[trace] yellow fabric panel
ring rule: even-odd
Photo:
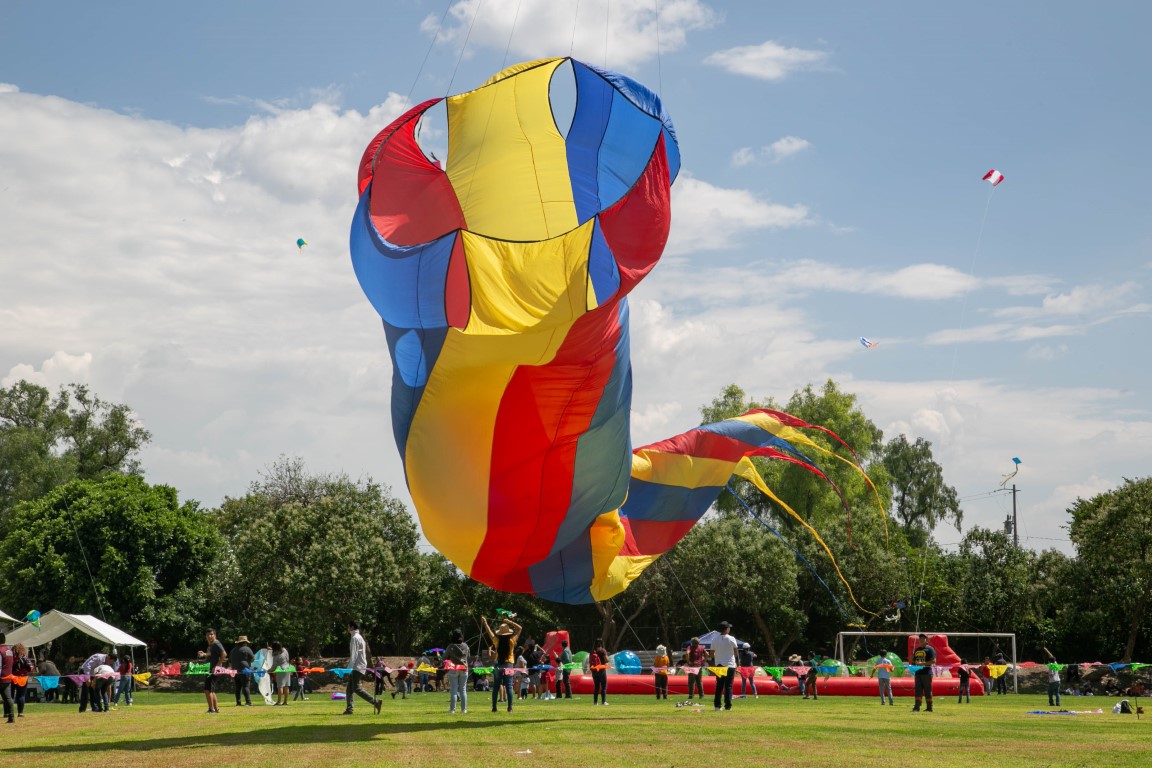
[[[469,322],[463,333],[470,336],[526,334],[557,329],[565,332],[570,325],[587,311],[588,257],[595,220],[590,221],[560,237],[535,243],[523,243],[494,240],[466,232],[462,236],[471,289],[471,309]]]
[[[666,485],[675,485],[688,488],[695,488],[709,486],[724,486],[732,476],[734,465],[732,461],[712,459],[640,449],[633,454],[632,467],[632,477],[638,479]]]
[[[606,600],[622,592],[649,566],[657,559],[660,555],[647,555],[645,556],[619,556],[615,557],[604,574],[595,577],[590,587],[590,592],[595,600]]]
[[[553,65],[552,70],[566,59],[558,57],[552,57],[527,62],[523,62],[515,64],[504,69],[492,76],[480,86],[482,88],[499,82],[522,72],[541,66]]]
[[[624,545],[625,533],[617,509],[598,516],[591,526],[588,533],[592,559],[593,581],[590,587],[593,597],[599,600],[598,591],[604,588],[606,579],[614,560]]]
[[[562,58],[520,70],[513,78],[502,73],[477,90],[448,98],[449,148],[447,174],[459,200],[469,230],[490,237],[521,241],[547,240],[576,227],[577,223],[564,139],[556,127],[549,100],[549,81]]]
[[[456,330],[450,329],[411,426],[406,448],[406,466],[409,489],[424,532],[430,543],[465,572],[469,572],[487,531],[489,480],[493,434],[497,413],[504,390],[515,369],[515,364],[476,366],[473,341]],[[453,424],[452,429],[444,429],[444,424]]]

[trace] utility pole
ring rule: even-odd
[[[1017,497],[1017,487],[1014,482],[1012,489],[1012,514],[1013,536],[1014,546],[1019,549],[1018,526]]]

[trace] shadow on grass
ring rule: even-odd
[[[53,753],[91,753],[109,751],[145,752],[159,750],[199,747],[344,743],[355,741],[365,741],[382,736],[399,736],[437,731],[475,730],[555,722],[551,719],[504,719],[488,721],[457,721],[449,724],[433,722],[392,724],[384,722],[353,724],[346,723],[315,725],[302,724],[269,728],[263,726],[252,730],[173,737],[66,744],[52,744],[18,747],[0,748],[0,753],[16,754]]]

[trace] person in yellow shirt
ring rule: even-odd
[[[667,648],[663,645],[658,645],[656,649],[656,655],[653,661],[653,670],[655,686],[656,698],[668,700],[668,680],[670,660],[667,654]]]

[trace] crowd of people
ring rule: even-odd
[[[506,612],[491,623],[481,617],[481,634],[475,650],[459,627],[450,632],[445,648],[433,648],[393,669],[382,656],[374,656],[356,621],[348,622],[348,667],[332,669],[344,680],[345,715],[353,715],[357,697],[379,714],[389,688],[393,699],[423,692],[448,691],[448,712],[467,714],[469,692],[490,695],[492,712],[513,710],[516,700],[572,698],[571,673],[586,668],[592,680],[592,705],[607,706],[612,656],[598,638],[579,664],[567,640],[551,641],[546,649]],[[134,674],[133,659],[114,650],[91,654],[63,676],[51,660],[36,662],[23,644],[6,645],[0,632],[0,691],[7,723],[23,716],[28,693],[27,680],[36,675],[59,679],[60,687],[43,689],[44,700],[78,704],[80,711],[104,712],[133,704]],[[219,714],[218,690],[230,686],[237,706],[252,706],[252,687],[259,681],[259,694],[272,706],[288,706],[291,700],[306,700],[311,689],[310,674],[325,670],[311,667],[307,658],[291,655],[282,643],[272,640],[255,652],[246,635],[239,635],[229,650],[211,628],[205,632],[206,647],[196,655],[202,661],[203,687],[208,714]],[[712,705],[718,711],[732,709],[736,676],[741,678],[741,696],[759,697],[754,680],[757,656],[748,643],[739,643],[732,635],[732,625],[725,620],[707,645],[692,637],[675,662],[666,645],[657,645],[650,667],[655,698],[667,700],[669,674],[686,674],[688,702],[704,701],[703,677],[706,669],[717,678]],[[993,677],[993,669],[1009,664],[1001,652],[977,665],[961,660],[949,670],[958,680],[958,703],[970,702],[970,680],[975,675],[982,681],[986,695],[1007,695],[1007,678],[1003,673]],[[914,673],[914,711],[933,711],[932,677],[936,669],[936,652],[922,633],[908,661]],[[786,691],[792,675],[803,699],[818,700],[824,658],[813,652],[808,659],[793,654],[777,681]],[[1065,681],[1054,656],[1045,648],[1049,660],[1048,694],[1050,706],[1060,706],[1061,692],[1092,696],[1092,685],[1079,681],[1079,666],[1069,665]],[[890,654],[883,650],[867,673],[877,679],[881,705],[893,705]],[[1144,684],[1110,690],[1106,678],[1102,693],[1137,697],[1144,695]],[[363,687],[370,680],[371,693]]]

